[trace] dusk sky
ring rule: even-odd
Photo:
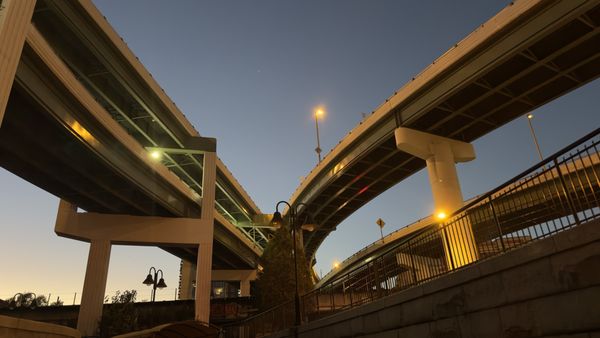
[[[302,179],[317,164],[313,108],[324,105],[327,114],[319,125],[324,156],[369,113],[449,48],[510,3],[505,0],[409,1],[391,0],[213,1],[95,0],[95,4],[170,97],[202,135],[217,138],[219,156],[264,213],[272,213],[278,200],[288,200]],[[19,292],[30,291],[62,298],[69,305],[76,291],[78,304],[83,282],[89,244],[59,237],[53,231],[59,199],[0,168],[0,221],[2,228],[0,239],[0,298],[5,299]],[[340,261],[381,237],[375,219],[385,219],[385,235],[432,213],[432,200],[426,172],[421,171],[382,194],[343,222],[325,241],[317,253],[317,273],[327,274],[335,260]],[[477,160],[457,166],[464,197],[469,198],[486,192],[536,163],[538,159],[527,122],[523,116],[474,142]],[[600,126],[600,81],[595,81],[535,111],[533,121],[543,154],[548,155]],[[106,294],[113,294],[115,290],[136,289],[140,292],[139,300],[149,299],[150,290],[141,283],[151,265],[163,269],[168,288],[158,292],[157,299],[173,299],[178,280],[179,259],[157,248],[113,246]]]

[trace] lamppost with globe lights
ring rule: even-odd
[[[155,302],[156,290],[158,288],[160,289],[168,287],[164,281],[163,274],[162,270],[151,267],[148,274],[146,278],[143,282],[143,284],[148,285],[153,287],[151,295],[151,302]],[[160,271],[160,281],[158,278],[158,274]],[[152,270],[154,270],[154,275],[152,275]]]

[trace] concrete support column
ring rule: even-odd
[[[403,127],[395,129],[396,144],[398,149],[417,157],[426,160],[427,167],[434,203],[434,216],[441,221],[463,206],[463,199],[455,163],[469,161],[475,158],[474,150],[471,144]],[[446,263],[451,268],[457,268],[472,262],[478,258],[478,252],[474,238],[472,228],[468,218],[462,218],[445,228],[443,241],[446,255]]]
[[[193,282],[195,281],[196,273],[196,269],[193,263],[188,261],[182,260],[181,272],[179,290],[179,299],[194,299],[194,292]]]
[[[86,271],[77,326],[77,328],[82,334],[82,336],[96,336],[100,319],[101,320],[105,292],[111,249],[111,243],[107,240],[92,240],[90,246]]]
[[[432,156],[426,158],[427,167],[435,208],[435,212],[436,216],[441,216],[441,214],[449,215],[454,211],[463,207],[463,198],[459,182],[453,153],[449,143],[438,143],[430,144],[430,149]]]
[[[1,125],[16,71],[19,61],[26,36],[30,26],[36,0],[2,0],[0,8],[0,109],[0,125]]]
[[[212,281],[211,282],[212,250],[212,244],[200,244],[198,251],[196,282],[195,311],[195,320],[205,323],[209,323],[210,315],[210,300]]]
[[[241,280],[240,283],[240,296],[243,297],[249,297],[250,295],[250,280],[248,279],[244,280]]]
[[[209,221],[210,227],[210,236],[204,243],[200,243],[198,250],[198,255],[196,269],[196,286],[195,309],[195,320],[209,324],[210,308],[211,281],[212,261],[212,247],[214,220],[214,207],[216,175],[216,152],[206,152],[204,155],[204,160],[202,186],[202,204],[201,219]]]

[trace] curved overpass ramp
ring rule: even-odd
[[[510,220],[510,226],[504,223],[503,228],[506,233],[504,239],[513,241],[519,238],[529,238],[537,236],[544,236],[543,232],[535,233],[542,228],[538,224],[549,224],[554,220],[566,217],[571,211],[557,207],[558,204],[551,205],[564,197],[560,188],[562,184],[556,168],[551,161],[545,161],[549,169],[517,176],[521,178],[509,184],[505,184],[485,194],[466,201],[464,209],[470,219],[470,225],[476,234],[486,233],[495,227],[494,222],[490,217],[483,217],[479,215],[489,214],[490,205],[489,201],[490,195],[495,197],[494,206],[498,220]],[[600,194],[600,155],[597,151],[597,146],[600,142],[600,129],[597,129],[587,143],[591,152],[578,152],[576,148],[571,155],[567,156],[567,161],[558,166],[575,207],[581,213],[584,209],[598,217],[598,210],[594,208]],[[342,262],[339,267],[332,270],[317,283],[316,289],[386,254],[422,232],[439,226],[440,222],[430,215],[396,231],[360,250]],[[489,245],[479,246],[480,255],[484,257],[497,248]],[[479,240],[485,244],[490,244],[484,240]],[[539,227],[532,230],[532,226]]]
[[[597,78],[600,74],[600,0],[551,1],[521,0],[508,6],[445,53],[398,91],[348,134],[305,179],[290,198],[292,204],[304,203],[309,206],[299,212],[310,211],[319,227],[313,232],[303,234],[307,257],[314,261],[315,252],[326,237],[348,216],[381,193],[424,167],[425,161],[397,150],[393,131],[399,127],[406,127],[466,142],[471,142],[518,117]]]

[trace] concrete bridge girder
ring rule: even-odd
[[[36,0],[3,0],[0,9],[0,46],[2,46],[2,53],[0,53],[0,126],[1,126],[4,114],[19,61],[33,14]]]

